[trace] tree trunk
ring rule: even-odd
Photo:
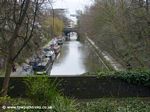
[[[24,3],[21,4],[25,7],[22,7],[20,14],[20,16],[18,22],[17,21],[16,26],[11,38],[8,43],[8,55],[6,64],[5,77],[3,83],[2,91],[1,92],[1,96],[6,96],[7,94],[9,84],[10,76],[12,68],[12,64],[13,64],[15,60],[13,60],[14,56],[14,45],[16,40],[18,36],[18,34],[20,30],[22,24],[25,18],[30,2],[30,0],[24,0]]]
[[[12,71],[12,63],[10,58],[8,57],[6,64],[5,77],[3,83],[1,94],[1,96],[6,96],[7,95],[9,83],[11,71]]]

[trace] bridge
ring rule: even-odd
[[[76,32],[78,36],[77,39],[78,41],[79,39],[79,35],[78,28],[76,27],[73,28],[69,27],[65,27],[63,31],[66,38],[66,39],[70,38],[70,33],[72,32]]]

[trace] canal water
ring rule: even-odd
[[[50,76],[51,75],[81,75],[88,72],[95,72],[95,71],[104,69],[104,68],[103,64],[99,61],[94,50],[90,44],[86,41],[85,42],[81,42],[76,40],[77,39],[77,35],[75,33],[70,37],[70,41],[66,41],[62,46],[60,55],[59,55],[54,63],[52,68]]]

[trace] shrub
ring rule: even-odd
[[[137,98],[128,98],[118,99],[102,98],[100,99],[88,102],[82,102],[79,107],[81,112],[149,112],[150,110],[150,102],[149,102],[142,100],[141,100]]]
[[[74,100],[69,99],[61,95],[59,91],[57,89],[57,85],[56,81],[52,81],[47,77],[40,77],[36,78],[31,78],[27,79],[27,85],[28,85],[30,89],[29,90],[29,94],[28,92],[29,97],[33,103],[35,105],[48,106],[52,106],[52,110],[48,110],[48,112],[77,112],[76,108],[76,104],[75,104]]]
[[[78,110],[76,108],[77,105],[74,100],[66,98],[66,97],[59,96],[59,98],[58,96],[52,104],[53,109],[54,107],[53,111],[56,112],[78,112]]]
[[[7,96],[5,97],[0,97],[0,112],[17,112],[15,111],[24,112],[35,112],[32,110],[23,110],[22,108],[22,110],[18,108],[19,109],[8,109],[5,107],[12,106],[31,106],[32,104],[32,102],[30,100],[21,98],[15,99],[10,98],[12,97]]]
[[[150,87],[150,70],[134,70],[130,71],[120,71],[114,72],[116,71],[109,72],[111,71],[103,72],[98,72],[93,74],[98,74],[98,77],[109,77],[118,78],[122,80],[127,81],[129,83],[138,85],[142,85],[148,87]]]
[[[51,104],[53,100],[55,100],[58,95],[59,97],[59,93],[57,89],[56,88],[57,84],[46,77],[40,77],[36,78],[28,78],[27,81],[29,83],[25,83],[27,84],[29,89],[28,94],[29,98],[36,104],[45,105],[49,105]]]

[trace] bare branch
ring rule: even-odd
[[[16,10],[17,0],[14,0],[14,4],[13,11],[13,19],[16,24]]]
[[[38,5],[38,0],[36,1],[36,5],[34,15],[34,19],[33,20],[31,32],[28,39],[27,39],[19,50],[12,60],[12,61],[16,61],[15,60],[19,55],[28,43],[31,39],[32,38],[35,25],[36,15],[37,17]]]

